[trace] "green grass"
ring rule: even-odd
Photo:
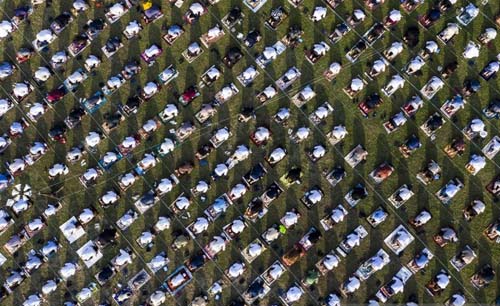
[[[432,142],[418,128],[468,77],[474,77],[498,52],[498,39],[489,47],[484,47],[473,65],[469,65],[460,55],[468,41],[475,38],[487,27],[494,27],[491,20],[500,8],[494,0],[479,9],[483,12],[448,47],[440,44],[441,50],[424,68],[422,76],[409,78],[418,90],[437,72],[437,68],[455,60],[459,63],[459,68],[446,82],[452,86],[443,89],[397,132],[387,135],[381,125],[417,90],[408,83],[390,99],[386,98],[374,117],[364,119],[356,106],[341,90],[355,76],[367,70],[367,64],[380,56],[374,51],[366,51],[358,62],[350,64],[343,55],[359,38],[354,30],[332,47],[328,55],[313,66],[305,60],[302,50],[323,39],[342,20],[330,10],[326,18],[315,25],[307,17],[316,5],[325,5],[319,0],[304,1],[304,8],[294,9],[284,0],[269,1],[256,15],[237,0],[219,2],[193,26],[185,26],[186,33],[169,48],[161,38],[163,25],[180,24],[189,2],[180,9],[161,2],[165,18],[145,27],[140,39],[124,41],[125,45],[111,60],[105,58],[96,75],[89,78],[75,93],[76,97],[88,97],[130,60],[139,58],[139,54],[153,43],[162,45],[164,53],[153,67],[144,68],[134,83],[129,82],[112,95],[107,104],[68,133],[68,144],[50,143],[54,149],[15,181],[32,185],[35,191],[46,193],[62,188],[59,195],[64,203],[63,209],[49,221],[49,226],[23,247],[1,267],[3,276],[9,268],[16,268],[30,249],[39,249],[48,238],[57,237],[64,248],[1,304],[18,306],[31,294],[39,292],[44,281],[55,276],[59,267],[67,261],[78,260],[76,252],[85,242],[96,237],[102,228],[112,225],[133,205],[132,196],[149,190],[152,183],[171,174],[178,165],[191,160],[199,146],[207,142],[211,131],[227,125],[235,135],[208,158],[208,166],[199,166],[157,205],[142,216],[120,236],[117,245],[106,248],[102,259],[90,269],[84,269],[49,297],[49,303],[56,305],[72,298],[82,288],[94,280],[93,276],[117,254],[119,248],[132,246],[138,253],[136,260],[93,296],[94,304],[108,299],[118,283],[124,284],[160,251],[167,251],[170,260],[169,271],[157,273],[136,297],[134,304],[144,301],[174,269],[200,247],[192,241],[183,251],[174,252],[170,247],[173,232],[192,222],[214,199],[234,186],[247,171],[278,145],[286,146],[289,152],[287,158],[268,172],[258,191],[250,192],[210,227],[208,233],[197,240],[202,246],[222,231],[222,227],[241,214],[252,197],[260,194],[265,187],[285,173],[290,167],[300,165],[304,172],[303,184],[290,187],[273,203],[268,214],[249,228],[214,262],[207,263],[179,297],[169,299],[168,304],[186,304],[221,277],[223,270],[240,257],[239,249],[246,246],[291,208],[296,207],[303,215],[297,227],[289,232],[251,264],[243,282],[225,289],[220,303],[226,305],[248,287],[251,281],[292,246],[312,226],[320,227],[319,220],[342,201],[344,196],[355,183],[368,181],[369,197],[350,210],[347,220],[331,231],[275,284],[271,293],[260,305],[266,305],[278,301],[278,293],[306,275],[322,255],[336,247],[343,237],[360,224],[369,230],[369,237],[345,259],[335,272],[321,278],[315,289],[304,295],[299,304],[313,305],[333,291],[356,270],[358,266],[383,246],[382,240],[397,226],[426,208],[434,216],[399,258],[390,252],[392,263],[363,283],[354,296],[344,303],[360,304],[365,302],[424,246],[428,246],[436,256],[427,269],[410,280],[404,293],[390,301],[401,304],[415,295],[420,303],[441,303],[457,291],[463,291],[470,303],[490,304],[497,294],[498,281],[478,292],[470,285],[469,278],[481,266],[488,263],[498,270],[499,245],[493,244],[481,233],[499,214],[496,204],[484,187],[498,172],[498,156],[476,176],[469,176],[464,167],[472,153],[477,153],[499,130],[498,120],[487,121],[489,137],[468,144],[466,154],[451,161],[442,150],[490,100],[498,97],[498,78],[482,83],[482,91],[467,100],[466,108],[458,112],[452,124],[448,120]],[[201,56],[191,64],[180,59],[182,50],[221,19],[234,4],[242,7],[246,17],[236,32],[246,33],[253,28],[259,28],[264,38],[232,69],[224,68],[224,75],[212,88],[202,88],[202,96],[186,107],[181,107],[177,123],[187,120],[226,83],[233,82],[240,88],[240,94],[222,106],[210,126],[199,127],[193,135],[124,194],[117,206],[103,210],[95,199],[115,185],[118,175],[131,169],[137,160],[165,137],[172,126],[164,126],[136,150],[130,160],[122,160],[100,179],[94,188],[84,190],[77,177],[87,168],[72,164],[69,176],[53,181],[47,180],[47,170],[52,164],[63,161],[66,150],[79,143],[88,132],[100,126],[105,113],[112,112],[142,85],[153,79],[170,63],[181,72],[170,88],[164,88],[100,144],[98,153],[87,155],[87,166],[95,166],[99,157],[141,126],[168,103],[176,103],[174,93],[181,93],[187,86],[197,84],[202,73],[213,64],[221,64],[220,59],[228,48],[240,44],[226,31],[226,35]],[[214,166],[227,158],[224,153],[239,144],[251,146],[254,155],[230,171],[229,179],[220,181],[210,190],[207,201],[192,204],[189,218],[175,220],[171,229],[159,234],[152,250],[148,252],[138,247],[134,240],[161,216],[169,214],[167,206],[182,192],[194,186],[199,179],[207,179]],[[306,116],[326,100],[336,109],[327,122],[313,129],[313,135],[304,143],[296,145],[289,140],[287,129],[275,124],[271,117],[279,108],[290,104],[288,98],[307,84],[311,84],[318,95],[301,111],[292,105],[291,129],[310,124]],[[287,33],[288,26],[299,24],[304,31],[304,42],[294,50],[289,49],[259,75],[252,87],[243,88],[235,77],[249,65],[254,64],[253,57]],[[2,42],[0,60],[12,60],[17,49],[27,45],[41,29],[48,28],[51,19],[70,7],[70,1],[55,1],[49,8],[37,7],[28,24],[23,24],[11,40]],[[47,132],[64,118],[79,101],[69,94],[50,110],[2,155],[3,163],[27,152],[26,146],[35,140],[47,139]],[[50,51],[34,57],[1,85],[3,98],[10,91],[12,82],[25,80],[57,50],[65,49],[89,18],[103,17],[103,9],[94,9],[75,20],[50,47]],[[287,94],[282,94],[264,107],[257,107],[257,120],[242,124],[235,118],[243,106],[258,105],[253,97],[293,65],[300,69],[302,77]],[[71,59],[66,66],[66,71],[50,79],[41,91],[31,94],[24,103],[39,101],[43,92],[55,88],[74,70],[83,66],[83,60],[89,53],[101,55],[100,48],[110,36],[119,36],[129,20],[141,18],[135,8],[105,30],[82,54],[82,59]],[[320,173],[344,162],[342,157],[360,142],[369,151],[368,161],[353,170],[345,165],[349,176],[333,189]],[[69,246],[58,226],[90,204],[98,208],[99,216],[87,229],[86,236]],[[310,162],[305,152],[317,143],[327,144],[323,135],[339,124],[345,124],[350,135],[334,148],[328,145],[328,155],[315,165]],[[393,64],[400,71],[413,56],[449,22],[455,22],[456,11],[452,10],[427,32],[420,28],[419,45],[412,49],[406,48]],[[374,45],[379,53],[397,39],[401,39],[406,29],[417,24],[416,17],[430,9],[431,0],[408,16],[405,12],[401,23]],[[35,205],[16,220],[16,224],[0,237],[0,246],[25,223],[42,213],[50,199],[35,192]],[[424,286],[443,267],[453,275],[453,282],[441,296],[432,298],[424,291]],[[466,184],[449,207],[442,205],[433,194],[453,177],[458,177]],[[415,175],[432,158],[444,169],[442,179],[426,187],[415,180]],[[473,246],[479,258],[459,273],[447,262],[465,245]],[[385,201],[401,184],[411,184],[416,195],[397,211]],[[451,225],[457,230],[460,242],[441,249],[431,240],[440,227]],[[262,26],[271,8],[284,5],[291,15],[275,32]],[[376,187],[367,175],[384,160],[389,162],[397,169],[389,179]],[[367,20],[355,30],[361,34],[400,3],[390,0],[377,10],[368,13]],[[307,211],[299,200],[303,193],[318,184],[325,193],[322,203]],[[264,147],[256,148],[247,137],[259,125],[268,125],[273,133],[272,141]],[[469,223],[463,222],[462,209],[474,199],[482,199],[487,205],[486,212]],[[405,160],[396,147],[412,134],[418,134],[424,146]],[[389,218],[374,230],[363,219],[379,206],[384,206],[390,213]],[[345,68],[333,83],[329,83],[320,76],[332,61],[340,61]],[[383,87],[395,72],[389,68],[386,73],[369,84],[359,100]],[[363,5],[361,0],[347,1],[337,8],[338,16],[344,16]],[[6,131],[11,123],[23,115],[18,109],[9,112],[0,122],[0,131]],[[9,15],[23,0],[2,2],[2,11]],[[456,7],[460,7],[467,1],[459,1]],[[2,200],[8,199],[8,193],[3,193]]]

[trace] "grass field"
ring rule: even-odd
[[[483,119],[487,125],[488,137],[467,142],[466,153],[451,160],[442,150],[474,118],[480,118],[482,108],[499,96],[499,79],[481,80],[482,89],[467,100],[465,108],[439,130],[435,140],[428,138],[418,127],[463,85],[464,79],[479,78],[478,72],[499,54],[499,40],[481,48],[480,57],[469,63],[460,55],[468,41],[473,40],[488,27],[494,27],[493,18],[500,9],[500,2],[492,1],[485,5],[476,3],[482,12],[448,45],[440,44],[441,51],[425,65],[421,76],[408,77],[404,88],[387,98],[373,116],[364,118],[353,101],[342,91],[352,78],[367,71],[371,62],[395,40],[401,41],[406,29],[417,24],[417,16],[426,13],[435,1],[429,0],[409,15],[403,11],[403,20],[352,64],[343,56],[374,22],[383,19],[391,9],[399,8],[399,0],[390,0],[374,11],[367,10],[361,0],[346,1],[316,24],[308,18],[316,5],[325,5],[321,0],[305,0],[301,8],[293,8],[286,0],[271,0],[255,14],[238,0],[224,0],[213,6],[195,25],[184,25],[186,33],[170,47],[162,39],[164,25],[183,24],[182,16],[189,6],[188,1],[180,8],[158,0],[166,17],[144,27],[139,39],[124,40],[125,46],[109,60],[105,58],[96,73],[84,82],[73,95],[69,94],[11,145],[0,159],[5,162],[27,153],[27,145],[38,139],[47,142],[51,151],[16,179],[16,183],[28,184],[33,188],[35,205],[16,219],[16,224],[0,237],[1,246],[27,222],[40,215],[53,198],[45,196],[56,191],[63,207],[44,230],[26,244],[0,268],[2,278],[24,261],[29,250],[38,249],[49,239],[56,237],[64,247],[0,304],[20,306],[29,295],[40,291],[45,280],[56,277],[58,269],[66,262],[79,260],[76,250],[111,225],[133,206],[133,197],[150,190],[154,182],[169,175],[183,162],[195,160],[194,154],[210,137],[212,131],[227,125],[234,136],[208,157],[206,166],[196,161],[193,173],[181,178],[181,183],[128,229],[120,234],[117,244],[103,250],[104,257],[91,268],[82,270],[47,298],[48,305],[60,305],[67,300],[74,300],[77,292],[94,280],[94,276],[124,247],[132,248],[137,256],[133,263],[99,290],[86,305],[96,305],[108,300],[118,284],[124,284],[159,252],[166,251],[170,260],[169,270],[156,273],[134,298],[133,305],[145,302],[171,272],[222,230],[223,226],[243,213],[248,202],[294,166],[300,166],[304,174],[302,184],[290,187],[272,204],[266,216],[252,225],[215,260],[206,264],[179,296],[169,297],[165,305],[186,305],[222,276],[223,270],[241,257],[240,251],[291,208],[297,208],[302,214],[299,224],[253,262],[242,280],[224,289],[221,301],[210,300],[210,304],[229,305],[261,273],[302,237],[310,226],[321,228],[318,221],[344,200],[344,195],[357,183],[364,182],[370,195],[349,212],[348,219],[330,231],[272,287],[272,292],[259,304],[268,306],[277,301],[279,294],[295,282],[299,282],[321,257],[332,249],[360,223],[368,230],[370,235],[335,269],[304,295],[297,305],[318,305],[356,270],[358,266],[384,246],[382,241],[398,224],[405,224],[424,208],[431,212],[433,219],[417,232],[409,226],[416,239],[399,257],[389,251],[391,263],[364,282],[354,296],[343,300],[344,304],[363,304],[423,247],[428,247],[436,256],[425,270],[411,278],[403,294],[395,296],[389,303],[400,304],[414,298],[421,304],[441,304],[457,291],[463,292],[470,304],[492,304],[496,298],[500,282],[495,281],[487,288],[477,291],[468,280],[483,264],[489,264],[498,271],[500,247],[487,239],[482,231],[500,215],[495,199],[484,188],[499,172],[499,155],[474,177],[464,167],[472,154],[478,153],[493,136],[499,134],[499,121]],[[213,87],[201,89],[202,96],[186,107],[179,105],[178,123],[191,119],[202,103],[211,101],[215,93],[226,83],[235,82],[241,93],[222,106],[209,125],[199,126],[195,133],[126,192],[115,206],[103,210],[96,199],[116,185],[117,176],[132,169],[143,154],[160,143],[175,125],[164,125],[127,158],[122,160],[100,178],[94,188],[84,189],[77,178],[88,168],[96,165],[99,158],[141,127],[144,122],[162,110],[164,105],[177,102],[175,96],[189,86],[197,84],[202,73],[213,64],[223,66],[221,59],[231,46],[240,46],[245,57],[231,69],[224,67],[223,75]],[[66,151],[83,140],[88,132],[99,128],[106,113],[112,113],[144,84],[152,80],[169,64],[174,64],[180,74],[176,80],[140,108],[99,144],[98,152],[86,155],[86,166],[72,165],[67,176],[49,182],[47,171],[55,162],[63,162]],[[180,251],[171,250],[172,233],[191,223],[214,199],[234,186],[248,170],[278,145],[286,147],[289,154],[278,166],[269,169],[265,178],[210,227],[207,233]],[[47,133],[53,126],[60,123],[78,102],[77,98],[90,97],[110,77],[120,72],[123,65],[139,56],[152,42],[162,46],[165,52],[153,67],[144,66],[140,74],[113,94],[106,105],[67,133],[68,143],[64,145],[48,140]],[[162,215],[171,215],[168,207],[181,192],[187,192],[201,179],[208,179],[215,165],[227,160],[226,151],[232,151],[238,144],[245,144],[253,150],[251,157],[231,170],[227,179],[218,181],[210,190],[205,201],[196,200],[189,210],[189,216],[173,218],[172,227],[156,237],[154,246],[148,251],[139,247],[134,240]],[[440,74],[440,67],[456,60],[460,66],[446,82],[446,86],[397,132],[388,135],[381,124],[393,114],[433,76]],[[36,55],[1,84],[0,98],[11,92],[11,84],[31,78],[37,67],[47,64],[53,53],[66,48],[89,18],[104,17],[104,10],[92,7],[90,11],[77,17],[50,46],[50,50]],[[1,42],[0,59],[14,62],[16,50],[29,45],[39,31],[48,27],[54,17],[71,7],[71,1],[53,1],[51,5],[36,7],[28,25],[24,23],[11,39]],[[303,43],[293,50],[289,48],[259,75],[251,87],[242,87],[236,78],[264,48],[282,38],[291,25],[298,25],[304,30]],[[27,98],[22,104],[40,101],[46,92],[56,87],[77,68],[82,68],[87,54],[102,54],[100,49],[109,37],[118,36],[130,20],[141,18],[140,10],[133,9],[105,30],[79,57],[70,59],[64,69]],[[246,16],[231,34],[225,29],[226,35],[191,64],[182,59],[181,52],[216,23],[235,5],[240,6]],[[456,10],[451,8],[429,31],[419,27],[419,44],[413,48],[406,47],[382,76],[367,85],[357,100],[376,92],[420,50],[427,40],[436,40],[436,34],[450,22],[455,22]],[[365,8],[366,20],[330,49],[326,56],[313,66],[305,58],[304,51],[320,40],[328,41],[328,33],[356,8]],[[97,209],[99,217],[86,228],[87,234],[70,246],[58,226],[90,205]],[[302,74],[299,82],[262,107],[254,96],[278,78],[291,66],[296,66]],[[431,297],[423,287],[443,267],[452,275],[452,282],[440,296]],[[443,205],[434,194],[451,179],[457,177],[466,185],[448,206]],[[442,179],[425,187],[414,177],[433,158],[443,169]],[[464,245],[470,245],[478,255],[477,259],[459,273],[448,262]],[[411,184],[416,195],[397,211],[386,199],[402,184]],[[283,5],[290,15],[275,32],[266,28],[263,23],[272,8]],[[454,226],[460,241],[440,249],[431,238],[444,226]],[[367,161],[352,170],[342,158],[357,144],[362,144],[369,153]],[[396,170],[389,179],[377,186],[367,175],[383,161],[391,163]],[[335,110],[325,123],[313,127],[307,116],[326,100]],[[303,192],[319,185],[325,194],[320,204],[309,210],[299,202]],[[462,209],[476,198],[486,202],[486,211],[468,224],[462,217]],[[300,110],[290,103],[290,97],[307,85],[311,85],[317,95]],[[249,134],[262,125],[269,126],[273,138],[265,147],[256,147],[249,139]],[[321,173],[335,165],[344,165],[348,175],[333,189]],[[260,29],[263,40],[251,49],[243,49],[235,33],[246,33],[252,29]],[[412,134],[418,135],[424,145],[406,160],[397,149]],[[297,145],[289,139],[287,130],[309,125],[313,133],[306,142]],[[324,135],[338,124],[347,126],[348,136],[333,148]],[[389,212],[389,219],[374,229],[364,219],[380,205]],[[7,131],[11,123],[23,117],[27,109],[21,105],[6,114],[0,121],[0,131]],[[287,128],[277,125],[271,118],[282,106],[290,106],[292,115]],[[314,165],[305,153],[316,144],[324,144],[328,149],[327,156]],[[342,62],[343,70],[333,82],[326,81],[321,75],[332,61]],[[244,124],[236,118],[242,107],[255,106],[256,118]],[[4,20],[24,0],[11,0],[0,3]],[[458,1],[454,8],[464,7],[469,1]],[[10,195],[8,190],[1,195],[3,204]]]

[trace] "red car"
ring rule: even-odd
[[[47,93],[46,97],[46,101],[49,103],[53,104],[63,99],[67,92],[67,91],[64,86],[61,86]]]
[[[196,87],[192,86],[185,90],[179,98],[179,102],[183,104],[183,105],[187,105],[193,101],[196,97],[200,96],[200,93]]]

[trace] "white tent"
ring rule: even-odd
[[[255,139],[260,142],[262,142],[268,140],[270,136],[270,130],[265,127],[258,127],[255,133],[254,134]]]
[[[132,258],[130,254],[127,252],[121,249],[120,248],[119,255],[115,258],[114,263],[114,264],[118,266],[122,266],[124,265],[132,262]]]
[[[269,276],[274,280],[278,279],[283,273],[284,271],[281,265],[277,264],[273,264],[270,268],[268,274],[269,272]]]
[[[284,77],[289,80],[292,80],[296,78],[298,74],[297,75],[297,70],[293,68],[291,68],[285,73]]]
[[[347,135],[347,131],[345,127],[346,126],[340,125],[333,127],[332,133],[331,131],[333,137],[336,139],[342,139]]]
[[[154,306],[158,306],[164,303],[166,299],[166,295],[165,292],[158,290],[151,294],[151,295],[148,300],[150,305]]]
[[[241,233],[245,228],[245,224],[240,220],[238,219],[233,221],[231,227],[231,231],[236,234]]]
[[[17,97],[23,97],[29,94],[30,90],[28,84],[24,83],[16,83],[14,84],[13,85],[13,95]]]
[[[492,28],[486,28],[484,32],[485,37],[490,41],[496,38],[497,34],[497,33],[496,29]]]
[[[356,291],[360,286],[360,282],[358,278],[354,277],[350,277],[347,281],[344,286],[346,291],[349,293],[352,293]]]
[[[398,195],[403,201],[405,201],[409,199],[412,195],[412,191],[405,187],[401,189],[400,188]]]
[[[327,12],[327,8],[326,7],[318,6],[316,6],[312,14],[312,20],[314,21],[318,21],[322,19],[326,16]]]
[[[59,272],[62,278],[65,279],[66,279],[72,276],[76,273],[77,268],[75,264],[71,263],[66,263],[60,268]]]
[[[125,10],[124,6],[120,3],[116,3],[109,8],[109,13],[112,15],[116,17],[118,17],[124,14]]]
[[[152,95],[157,92],[158,88],[157,84],[153,82],[149,82],[144,86],[143,90],[145,94],[149,96]]]
[[[266,60],[271,60],[275,59],[278,55],[278,53],[274,47],[265,47],[263,52],[262,50],[262,54]]]
[[[217,141],[221,142],[227,140],[229,137],[230,136],[229,131],[227,128],[222,128],[218,130],[217,130],[214,136]]]
[[[103,160],[105,164],[109,164],[114,162],[118,160],[118,157],[116,153],[111,151],[110,152],[106,152],[103,158]]]
[[[161,193],[165,193],[171,191],[173,187],[172,181],[171,180],[167,178],[163,178],[163,180],[162,178],[158,184],[157,189],[157,190],[161,192]]]
[[[47,295],[53,292],[57,289],[57,283],[53,280],[48,280],[42,287],[42,294]]]
[[[41,103],[37,102],[34,102],[32,106],[29,111],[30,115],[31,115],[34,117],[36,117],[43,114],[45,112],[45,108],[44,107]]]
[[[248,247],[247,251],[250,256],[253,257],[259,256],[262,253],[263,249],[261,244],[259,243],[251,243]]]
[[[281,120],[286,120],[290,115],[290,110],[287,108],[280,108],[276,114],[276,117],[280,119]]]
[[[353,12],[353,14],[354,18],[361,21],[365,19],[366,15],[363,10],[359,9],[355,9]]]
[[[190,202],[188,198],[183,196],[181,196],[175,201],[175,205],[179,210],[183,210],[187,209],[190,205]]]
[[[336,75],[340,72],[341,68],[341,64],[337,62],[334,62],[330,64],[328,69],[330,73]]]
[[[438,44],[434,41],[430,40],[432,41],[426,41],[425,48],[427,52],[428,53],[432,54],[437,52],[439,49],[439,48]]]
[[[127,186],[128,186],[135,182],[135,176],[131,173],[127,173],[122,177],[120,181],[122,185]]]
[[[84,80],[84,75],[78,70],[72,73],[72,74],[68,76],[68,81],[73,84],[80,83]]]
[[[282,220],[283,220],[283,224],[287,227],[289,227],[297,223],[299,217],[295,212],[289,211],[287,212],[286,212]]]
[[[200,15],[204,12],[204,8],[200,3],[196,2],[190,5],[189,10],[190,11],[195,15]]]
[[[298,128],[295,134],[296,137],[300,140],[306,139],[309,135],[310,129],[306,127],[301,127],[299,128]]]
[[[351,82],[350,87],[352,91],[356,92],[362,90],[364,88],[364,84],[362,80],[358,78],[355,78],[351,80]]]
[[[78,217],[78,219],[81,223],[85,224],[89,222],[93,219],[95,215],[93,211],[91,209],[87,208],[86,208],[82,210],[82,211]]]
[[[118,199],[118,195],[113,191],[108,191],[101,197],[101,201],[106,204],[111,204],[117,201]]]
[[[75,0],[73,3],[73,8],[78,12],[83,11],[88,9],[89,7],[85,0]]]
[[[193,224],[193,229],[195,233],[200,233],[204,231],[208,228],[209,224],[208,220],[206,218],[202,217],[198,217],[194,223]]]
[[[146,245],[152,242],[154,237],[152,233],[148,231],[144,232],[142,232],[138,239],[138,242],[142,245]]]
[[[358,246],[360,243],[360,236],[356,233],[351,233],[346,237],[345,242],[348,246],[352,248],[353,247]]]
[[[34,295],[30,295],[23,303],[22,305],[25,306],[38,306],[42,305],[42,300],[39,295],[35,294]]]
[[[411,60],[411,61],[408,66],[408,71],[413,72],[411,73],[418,71],[423,67],[425,63],[421,58],[417,57],[417,58]]]
[[[327,255],[326,255],[322,262],[325,267],[327,270],[331,270],[335,268],[339,265],[339,261],[337,256],[329,254]]]
[[[144,123],[142,127],[144,131],[149,132],[151,132],[155,130],[157,126],[156,120],[150,119]]]
[[[231,198],[235,199],[239,199],[241,197],[246,193],[247,189],[242,183],[236,185],[231,189],[230,194]]]
[[[122,142],[122,146],[126,148],[133,148],[137,144],[135,139],[133,137],[127,136]]]
[[[166,258],[164,256],[158,255],[157,254],[149,263],[149,264],[152,268],[157,269],[164,267],[167,263],[168,262]]]
[[[278,161],[282,159],[286,156],[286,153],[284,149],[280,147],[279,147],[272,151],[269,157],[270,160],[273,161]]]
[[[336,208],[332,210],[331,217],[332,221],[333,221],[336,223],[342,222],[344,220],[346,213],[345,215],[344,211],[338,208]]]
[[[220,236],[214,236],[214,237],[210,243],[209,244],[209,248],[213,251],[211,252],[217,253],[224,250],[226,245],[225,242],[224,238],[223,238]]]
[[[380,60],[377,60],[373,62],[372,68],[376,73],[380,73],[385,71],[386,67],[386,65],[384,61]]]
[[[92,132],[89,132],[85,139],[86,144],[90,147],[94,147],[98,145],[100,143],[101,137],[97,132],[90,131]]]
[[[435,281],[438,287],[442,289],[445,289],[448,285],[450,281],[450,277],[447,274],[441,273],[435,277]]]
[[[28,226],[29,230],[33,232],[37,231],[43,228],[44,224],[42,220],[43,219],[37,218],[30,221],[27,226]]]
[[[314,97],[315,93],[313,89],[309,86],[307,86],[301,90],[299,96],[304,100],[308,100]]]
[[[195,187],[196,192],[201,193],[206,193],[208,190],[209,186],[207,182],[203,181],[199,181]]]
[[[301,298],[302,294],[303,293],[301,289],[295,286],[292,287],[287,290],[286,295],[286,300],[288,303],[292,303],[297,301]]]
[[[223,32],[222,29],[217,26],[216,26],[212,28],[211,28],[207,31],[207,35],[209,39],[217,38]]]
[[[197,42],[194,42],[190,44],[187,49],[190,54],[197,54],[201,51],[201,47],[200,46]]]
[[[327,298],[326,305],[327,306],[341,306],[340,299],[336,294],[329,294]]]
[[[315,189],[312,190],[307,192],[306,194],[307,200],[314,204],[314,203],[318,203],[322,199],[323,195],[322,194],[319,190]]]
[[[43,81],[42,82],[47,80],[50,78],[51,74],[50,70],[47,67],[43,66],[37,69],[34,74],[34,78],[39,81]]]
[[[325,54],[326,54],[327,50],[324,44],[320,43],[318,44],[314,44],[312,50],[313,53],[317,56],[321,56]]]
[[[85,63],[85,65],[89,67],[97,67],[101,62],[98,57],[97,57],[94,55],[90,55],[86,58]]]
[[[479,45],[471,41],[466,45],[466,46],[463,53],[463,57],[466,59],[468,59],[477,58],[479,55]]]
[[[126,32],[130,34],[134,34],[138,33],[141,29],[141,27],[137,20],[131,20],[127,26],[126,25],[125,32]]]
[[[0,38],[5,38],[13,32],[14,28],[11,22],[7,21],[8,20],[4,20],[0,22]]]
[[[156,45],[154,44],[148,48],[144,51],[144,54],[149,58],[153,57],[157,55],[161,52],[161,49]]]
[[[49,170],[49,176],[54,177],[58,175],[65,174],[65,171],[67,174],[68,169],[66,165],[59,163],[55,163]]]
[[[107,82],[107,86],[112,89],[116,89],[116,88],[120,87],[122,82],[120,78],[115,76],[112,76]]]
[[[461,294],[453,294],[451,298],[449,300],[448,305],[453,306],[463,306],[466,304],[466,300],[464,296]]]
[[[243,70],[242,76],[244,80],[250,80],[254,79],[257,74],[257,73],[256,69],[253,66],[249,66],[244,72]]]
[[[388,17],[389,19],[390,20],[395,23],[395,22],[399,22],[401,20],[402,16],[401,12],[399,10],[395,10],[395,9],[391,11],[390,12]]]
[[[244,273],[244,267],[242,263],[236,262],[229,267],[228,272],[229,276],[232,278],[236,278],[240,276]]]
[[[228,171],[228,167],[224,164],[218,164],[214,170],[214,173],[218,176],[223,176],[227,175]]]
[[[234,153],[234,155],[237,159],[241,160],[246,158],[250,155],[250,151],[247,147],[243,145],[239,145],[236,149]]]
[[[40,42],[50,42],[54,39],[54,35],[51,30],[47,29],[43,29],[45,30],[41,30],[36,36],[36,40]]]
[[[312,155],[315,158],[320,158],[324,156],[326,152],[326,150],[323,146],[319,145],[318,145],[313,148]]]
[[[221,73],[220,72],[217,68],[213,67],[211,67],[206,73],[209,79],[213,80],[218,78],[219,77]]]
[[[162,143],[161,142],[160,148],[160,152],[163,154],[165,154],[174,150],[175,145],[174,143],[171,139],[167,138],[166,137]]]
[[[66,52],[64,51],[58,51],[51,57],[51,61],[55,63],[61,64],[66,62],[68,58]]]
[[[486,161],[485,157],[479,155],[473,154],[470,159],[469,164],[473,167],[475,171],[478,171],[482,169],[486,166]]]

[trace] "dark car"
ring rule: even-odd
[[[101,248],[103,248],[110,244],[115,242],[115,240],[117,237],[117,230],[113,228],[108,228],[104,230],[99,235],[96,240],[96,244]]]
[[[262,37],[261,33],[257,30],[251,30],[247,35],[244,40],[244,44],[249,48],[251,48],[260,41],[261,41]]]
[[[186,265],[190,272],[194,272],[198,270],[203,267],[203,266],[206,262],[206,256],[202,253],[201,252],[197,254],[188,259]]]
[[[114,37],[109,39],[106,43],[104,47],[105,47],[106,52],[111,53],[112,53],[117,51],[121,44],[121,40],[117,37],[116,36]]]
[[[108,265],[108,266],[105,267],[95,276],[98,282],[102,285],[109,281],[114,275],[114,271],[112,267]]]
[[[261,197],[264,202],[267,203],[268,203],[274,200],[279,197],[283,190],[278,184],[274,182],[269,186]]]
[[[223,59],[224,64],[229,68],[232,68],[243,56],[243,55],[240,49],[236,47],[231,47],[226,54]]]
[[[121,105],[120,108],[120,109],[124,114],[124,115],[128,116],[133,113],[137,112],[137,110],[139,107],[143,102],[143,100],[138,97],[136,95],[129,98],[128,99],[125,105]]]
[[[267,172],[266,168],[260,163],[252,167],[252,168],[248,173],[244,175],[243,179],[247,185],[251,185],[257,182],[265,176]]]
[[[71,13],[67,12],[63,12],[63,13],[57,16],[51,24],[50,27],[56,34],[58,34],[68,25],[72,18],[71,15]]]
[[[50,130],[48,134],[49,138],[55,141],[57,141],[64,144],[65,142],[66,144],[66,135],[65,137],[66,132],[66,128],[62,126],[56,126]]]
[[[99,33],[104,29],[105,25],[105,24],[104,20],[99,18],[100,19],[96,19],[89,22],[84,28],[87,32],[88,35],[90,39],[92,39],[96,38]]]
[[[154,205],[156,201],[155,202],[156,198],[154,191],[151,191],[151,190],[147,192],[139,199],[140,205],[141,205],[146,207]]]
[[[85,110],[83,108],[79,107],[78,107],[74,109],[73,109],[65,119],[64,121],[66,124],[70,129],[74,127],[81,122],[82,119],[85,114]]]
[[[236,6],[234,6],[229,12],[229,13],[226,20],[227,20],[227,23],[232,26],[233,25],[240,21],[242,19],[243,15],[240,7]]]

